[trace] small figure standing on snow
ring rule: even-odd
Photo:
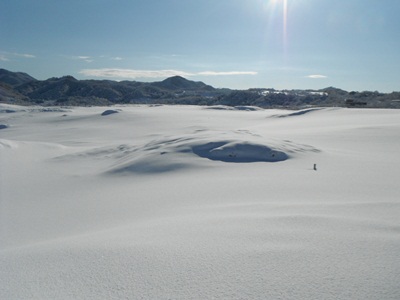
[[[316,171],[317,169],[317,167],[315,163],[313,169],[314,170]]]

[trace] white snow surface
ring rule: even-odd
[[[187,106],[115,106],[111,113],[108,107],[66,108],[21,107],[1,104],[0,123],[5,125],[0,132],[0,299],[400,299],[400,110],[326,108],[294,111]]]

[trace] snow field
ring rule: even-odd
[[[278,110],[213,108],[190,106],[132,106],[77,108],[49,108],[0,105],[0,124],[8,124],[0,132],[0,299],[352,299],[400,299],[400,217],[399,161],[400,145],[400,112],[395,110],[329,109],[311,109],[295,112]]]

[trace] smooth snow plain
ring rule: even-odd
[[[152,106],[78,107],[58,108],[24,107],[1,104],[0,109],[0,299],[400,299],[400,110],[315,108],[298,111],[268,110],[248,107]]]

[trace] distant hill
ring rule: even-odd
[[[25,73],[19,72],[12,72],[4,69],[0,69],[0,82],[5,83],[13,87],[17,86],[21,84],[33,81],[36,81],[36,79]]]
[[[21,94],[17,91],[12,88],[12,86],[7,84],[3,82],[0,82],[0,102],[7,103],[14,103],[26,105],[30,105],[30,101],[29,97],[27,97]]]
[[[154,82],[153,85],[162,88],[172,90],[206,90],[211,91],[216,90],[211,86],[207,85],[202,82],[196,82],[188,80],[180,76],[175,76],[168,78],[160,82]]]
[[[24,83],[14,87],[17,92],[30,98],[33,102],[42,104],[45,103],[69,104],[74,103],[75,106],[85,99],[85,105],[88,101],[95,105],[99,104],[132,103],[169,103],[178,101],[178,98],[183,103],[190,98],[191,100],[200,98],[207,94],[214,96],[221,94],[212,87],[200,82],[194,82],[178,76],[169,78],[161,82],[147,83],[131,81],[125,81],[119,82],[108,80],[78,80],[71,76],[65,76],[60,78],[52,78],[42,81],[32,81]]]
[[[25,105],[37,104],[50,106],[55,105],[73,105],[78,106],[124,104],[181,104],[204,105],[251,106],[257,106],[267,108],[300,108],[314,106],[334,106],[396,108],[400,108],[400,92],[395,92],[388,94],[376,92],[349,92],[332,87],[319,90],[280,90],[259,88],[243,90],[217,89],[202,82],[191,81],[180,76],[174,76],[158,82],[150,82],[99,80],[78,80],[71,76],[55,77],[44,80],[37,80],[26,73],[9,71],[4,69],[0,69],[0,103],[9,103]]]

